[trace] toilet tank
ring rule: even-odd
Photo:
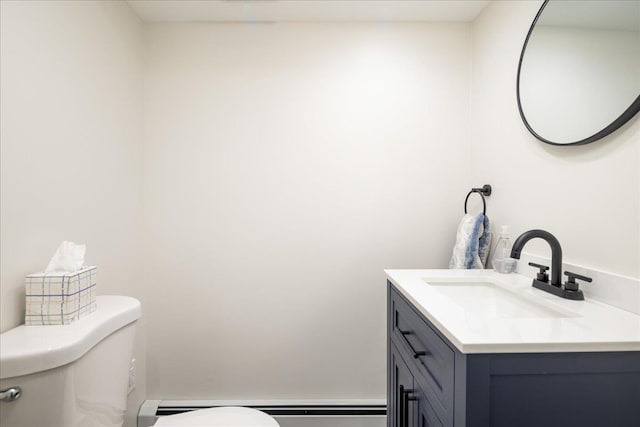
[[[141,306],[138,300],[124,296],[97,296],[97,311],[69,325],[55,326],[20,326],[0,335],[0,391],[13,387],[20,387],[22,392],[18,400],[10,402],[0,402],[0,427],[122,427],[126,408],[130,362],[132,357],[136,321],[141,317]]]

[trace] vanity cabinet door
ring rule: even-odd
[[[445,427],[429,402],[432,398],[430,393],[420,383],[414,375],[395,344],[390,339],[389,343],[390,351],[390,389],[388,418],[387,427]]]
[[[389,341],[389,385],[387,427],[417,427],[416,407],[418,402],[414,398],[414,380],[412,374],[392,341]]]
[[[445,424],[442,423],[434,410],[430,404],[426,394],[424,393],[424,389],[421,389],[418,385],[416,397],[418,398],[417,405],[418,414],[417,425],[419,427],[445,427]]]

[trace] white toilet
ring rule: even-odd
[[[0,425],[10,427],[122,427],[126,409],[130,362],[132,357],[136,322],[141,316],[140,302],[133,298],[122,296],[98,296],[97,301],[97,310],[84,318],[66,326],[20,326],[0,335],[0,391],[4,400],[0,402]],[[157,422],[156,426],[181,426],[185,427],[208,426],[278,427],[277,422],[265,413],[247,408],[228,407],[207,409],[163,417]]]
[[[173,415],[162,417],[153,425],[159,427],[177,427],[181,426],[186,427],[278,427],[279,425],[272,417],[263,412],[254,409],[242,407],[220,407],[216,408],[204,409]]]

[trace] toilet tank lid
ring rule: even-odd
[[[0,379],[26,375],[62,366],[78,359],[103,339],[117,330],[135,321],[141,317],[141,304],[137,299],[125,296],[98,296],[96,299],[97,307],[95,311],[87,316],[76,321],[69,325],[53,326],[29,326],[21,325],[0,335]]]

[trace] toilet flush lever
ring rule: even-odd
[[[14,386],[16,387],[12,387],[5,390],[0,391],[0,401],[5,402],[11,402],[16,400],[19,399],[22,394],[22,391],[20,387]]]

